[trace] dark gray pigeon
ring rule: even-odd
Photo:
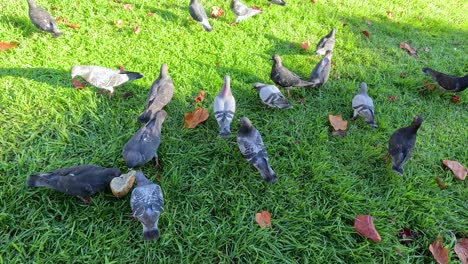
[[[111,97],[114,92],[114,88],[127,82],[133,80],[142,78],[143,74],[135,72],[131,72],[119,70],[115,70],[99,66],[73,66],[71,70],[71,77],[80,76],[89,83],[94,86],[98,88],[104,89],[110,91]]]
[[[317,55],[325,55],[326,51],[329,50],[333,50],[333,48],[335,44],[335,37],[336,29],[332,29],[329,34],[328,34],[320,39],[319,43],[317,45],[315,53]]]
[[[198,0],[190,0],[189,11],[190,14],[193,19],[201,24],[206,31],[211,32],[212,28],[208,20],[208,18],[205,10]]]
[[[137,171],[136,176],[137,186],[133,190],[131,194],[130,204],[134,217],[140,221],[143,227],[143,236],[144,240],[150,240],[159,238],[160,235],[158,227],[158,223],[160,215],[163,210],[163,195],[160,186],[148,180],[141,171]]]
[[[433,80],[437,82],[440,87],[444,90],[454,92],[461,92],[465,90],[468,86],[468,75],[461,77],[454,75],[448,75],[434,70],[429,68],[423,68],[422,71],[429,76],[432,77]]]
[[[238,23],[247,18],[255,15],[263,13],[263,11],[261,10],[250,8],[246,6],[238,0],[232,0],[231,5],[231,11],[235,14],[236,18],[235,23]]]
[[[230,125],[234,116],[236,108],[235,100],[232,94],[230,86],[230,77],[226,75],[224,78],[224,83],[219,93],[215,98],[214,103],[214,114],[219,126],[220,137],[224,138],[228,138],[231,134],[230,129]]]
[[[314,87],[317,85],[314,83],[302,80],[300,77],[282,65],[281,59],[279,55],[273,55],[272,57],[273,63],[270,77],[273,82],[282,87],[288,92],[288,96],[290,96],[290,92],[289,90],[293,87]]]
[[[389,153],[392,158],[392,169],[401,175],[403,174],[403,166],[405,162],[409,159],[415,144],[416,140],[417,132],[423,122],[423,118],[420,116],[416,116],[410,126],[398,129],[391,136],[389,142]]]
[[[121,175],[120,169],[114,168],[105,168],[94,165],[79,165],[49,172],[30,175],[26,183],[29,188],[38,187],[45,187],[77,197],[87,204],[90,202],[84,198],[108,188],[112,179]]]
[[[321,86],[323,84],[328,80],[330,72],[331,66],[332,51],[331,50],[327,50],[324,57],[319,62],[315,67],[310,76],[309,81],[316,84],[317,86]]]
[[[260,98],[264,104],[265,104],[271,107],[274,107],[282,109],[287,109],[291,108],[291,106],[289,102],[275,85],[265,84],[257,82],[253,84],[253,87],[258,91]]]
[[[358,116],[362,116],[369,125],[375,128],[377,128],[378,127],[374,120],[374,106],[373,101],[371,97],[369,97],[368,93],[367,84],[363,82],[362,84],[361,82],[360,88],[357,95],[355,95],[352,101],[352,106],[354,111],[352,119],[355,120]]]
[[[174,86],[173,82],[171,78],[168,74],[168,68],[166,64],[162,64],[160,70],[160,74],[159,78],[154,81],[149,92],[146,100],[146,104],[145,111],[137,118],[138,122],[142,123],[146,123],[155,116],[156,113],[161,110],[170,102],[173,96],[174,90]]]
[[[29,16],[32,23],[39,29],[43,31],[51,33],[53,37],[57,37],[63,34],[59,30],[57,24],[54,18],[52,18],[50,14],[45,10],[39,6],[32,0],[26,0],[28,1],[29,11]]]
[[[123,157],[126,163],[129,168],[133,168],[141,166],[145,164],[149,161],[154,158],[157,163],[158,159],[157,151],[161,141],[161,128],[167,114],[164,110],[160,110],[160,111],[156,113],[155,117],[148,122],[136,132],[128,142],[124,145],[123,152]]]
[[[285,6],[287,5],[285,1],[281,0],[269,0],[269,2],[273,4]]]
[[[272,184],[277,180],[277,176],[270,166],[268,162],[268,158],[267,153],[260,134],[256,128],[252,125],[250,120],[246,117],[242,117],[240,120],[241,126],[238,133],[237,140],[239,148],[242,154],[247,160],[250,163],[259,171],[263,179],[268,183]]]

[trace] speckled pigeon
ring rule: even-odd
[[[130,203],[133,214],[133,216],[139,220],[143,227],[143,236],[144,240],[150,240],[159,238],[160,235],[158,225],[159,217],[163,210],[163,195],[160,186],[148,180],[141,171],[137,171],[136,176],[137,186],[133,190],[131,194]]]
[[[392,158],[392,169],[401,175],[403,174],[403,166],[405,162],[409,159],[415,144],[416,140],[417,132],[423,122],[423,118],[420,116],[416,116],[410,126],[398,129],[391,136],[389,142],[389,153]]]
[[[276,86],[257,82],[253,84],[253,87],[258,91],[260,98],[264,104],[265,104],[271,107],[274,107],[282,109],[287,109],[291,108],[291,106],[289,102],[280,91]]]
[[[371,97],[369,97],[368,92],[367,84],[363,82],[362,84],[361,82],[360,88],[357,95],[355,95],[352,101],[352,106],[354,110],[353,116],[352,119],[355,120],[358,116],[362,116],[369,125],[376,128],[378,127],[374,120],[374,106],[373,101]]]
[[[98,88],[104,89],[110,91],[111,97],[114,92],[114,87],[121,85],[129,81],[142,78],[143,74],[135,72],[131,72],[120,70],[114,70],[99,66],[73,66],[71,70],[71,77],[80,76],[89,83],[94,86]]]
[[[167,114],[164,110],[160,110],[160,111],[156,113],[155,117],[149,121],[135,133],[129,141],[124,145],[123,152],[123,157],[126,163],[129,168],[133,168],[141,166],[145,164],[149,161],[154,158],[158,163],[158,158],[157,151],[161,141],[161,128]]]
[[[328,80],[330,72],[331,66],[332,51],[331,50],[327,50],[324,57],[319,62],[315,67],[311,74],[309,78],[309,81],[316,84],[316,86],[320,86],[322,85]]]
[[[206,31],[211,32],[212,28],[208,20],[208,18],[205,10],[201,4],[198,0],[190,0],[189,11],[190,14],[193,19],[201,24]]]
[[[461,92],[465,90],[468,86],[468,75],[461,77],[454,75],[448,75],[434,70],[429,68],[423,68],[422,71],[429,76],[431,76],[433,80],[437,82],[440,87],[444,90],[454,92]]]
[[[255,15],[263,13],[263,11],[261,10],[250,8],[246,6],[238,0],[232,0],[230,8],[235,15],[236,17],[235,23],[238,23],[247,18]]]
[[[231,134],[230,129],[230,125],[234,116],[236,108],[235,100],[231,92],[230,81],[230,77],[226,75],[224,78],[224,83],[219,93],[215,98],[214,103],[214,114],[219,126],[219,133],[220,137],[224,138],[228,138]]]
[[[49,172],[30,175],[26,183],[29,188],[38,187],[45,187],[77,197],[87,204],[90,202],[84,198],[108,188],[112,179],[121,175],[120,169],[114,168],[105,168],[94,165],[79,165]]]
[[[283,0],[269,0],[269,2],[273,4],[285,6],[287,5],[285,1]]]
[[[171,78],[168,74],[168,68],[166,64],[162,64],[160,71],[160,76],[153,83],[147,97],[146,102],[146,107],[144,112],[137,118],[139,123],[146,123],[155,116],[158,111],[162,110],[164,106],[168,104],[171,100],[173,96],[174,90],[174,86],[173,82]]]
[[[317,45],[315,53],[317,55],[325,55],[326,51],[329,50],[333,50],[333,48],[335,44],[335,37],[336,29],[332,29],[329,34],[328,34],[320,39],[319,43]]]
[[[268,183],[272,184],[277,180],[277,176],[270,166],[268,162],[268,158],[267,153],[260,134],[256,128],[252,125],[250,120],[246,117],[242,117],[240,120],[241,126],[238,133],[237,140],[239,148],[242,154],[247,160],[250,163],[259,171],[263,179]]]
[[[289,90],[293,87],[315,87],[316,85],[315,83],[302,80],[300,77],[282,65],[281,59],[279,55],[273,55],[272,57],[273,63],[270,77],[273,82],[282,87],[288,92],[288,96],[290,96],[290,92]]]
[[[28,1],[29,11],[29,16],[32,23],[39,29],[43,31],[51,33],[53,37],[57,37],[63,34],[59,30],[57,24],[54,18],[52,18],[50,14],[45,10],[39,6],[32,0],[26,0]]]

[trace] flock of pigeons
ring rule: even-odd
[[[129,168],[138,168],[153,160],[158,161],[157,151],[161,141],[161,128],[167,114],[163,109],[172,99],[174,91],[174,84],[168,73],[168,66],[164,63],[160,69],[160,75],[153,83],[147,97],[144,111],[137,117],[137,121],[142,124],[141,128],[135,133],[123,147],[123,157]],[[122,174],[118,168],[105,168],[93,165],[80,165],[48,172],[30,175],[27,181],[27,187],[46,187],[78,197],[86,203],[90,203],[85,198],[108,188],[111,181]],[[273,82],[290,93],[290,89],[296,87],[318,87],[328,80],[330,70],[336,31],[335,28],[318,42],[315,54],[324,56],[314,68],[308,80],[304,80],[282,65],[280,56],[272,55],[273,64],[270,77]],[[160,186],[148,180],[141,171],[136,171],[137,186],[132,191],[130,203],[133,214],[142,224],[144,240],[159,238],[158,221],[163,208],[163,198]],[[278,177],[269,164],[266,150],[260,134],[247,117],[241,117],[237,141],[241,153],[259,172],[262,178],[268,183],[274,183]],[[111,97],[115,87],[129,81],[144,77],[141,73],[110,69],[98,66],[74,66],[71,70],[71,77],[80,76],[93,86],[110,91]],[[396,130],[391,136],[389,142],[389,152],[392,158],[392,169],[402,176],[404,163],[408,160],[415,144],[417,132],[423,121],[422,116],[416,116],[409,126]],[[230,127],[236,108],[235,100],[231,92],[229,76],[225,76],[223,86],[214,101],[214,115],[218,123],[220,137],[227,138],[231,135]],[[360,116],[371,126],[376,128],[377,124],[374,119],[374,109],[373,100],[368,96],[366,83],[361,83],[358,93],[352,100],[353,120]],[[283,109],[291,108],[289,101],[276,86],[257,82],[253,86],[257,91],[262,102],[268,106]],[[29,15],[32,22],[36,27],[57,37],[61,35],[56,23],[49,13],[37,5],[31,0],[27,0],[29,5]],[[428,68],[423,68],[423,72],[432,77],[443,89],[454,92],[461,92],[468,87],[468,75],[461,77],[444,74]],[[192,17],[201,23],[207,31],[212,31],[205,12],[198,0],[190,0],[189,11]],[[236,23],[263,11],[246,7],[237,0],[232,0],[231,9],[236,15]],[[286,5],[282,0],[271,0],[272,3]]]

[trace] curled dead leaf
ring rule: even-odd
[[[437,263],[442,264],[447,264],[448,262],[448,255],[449,251],[448,248],[444,248],[441,241],[440,242],[441,237],[439,235],[439,238],[433,243],[429,246],[429,249]]]
[[[328,115],[328,118],[330,123],[333,128],[333,132],[337,132],[335,134],[331,133],[334,135],[336,135],[340,136],[345,135],[345,131],[347,130],[347,123],[349,123],[345,120],[343,120],[341,114],[340,114],[336,116],[332,115]]]
[[[138,35],[140,32],[140,27],[138,25],[134,25],[133,29],[133,33],[136,35]]]
[[[76,24],[66,23],[65,25],[70,28],[77,29],[81,28],[80,27],[80,26]]]
[[[18,43],[19,42],[9,42],[11,43],[4,42],[0,42],[0,50],[7,50],[17,47]]]
[[[417,50],[409,45],[410,44],[404,43],[406,42],[401,42],[400,44],[400,48],[404,49],[410,54],[416,54],[417,52]]]
[[[463,264],[468,264],[468,239],[466,238],[460,238],[455,246],[454,250],[460,260]]]
[[[123,4],[122,6],[125,10],[130,11],[132,10],[132,5],[130,4]]]
[[[445,184],[441,178],[439,177],[441,176],[437,176],[436,178],[436,182],[441,190],[445,189],[446,188]]]
[[[213,6],[212,9],[211,17],[214,18],[216,18],[224,15],[225,14],[224,10],[217,6]]]
[[[362,32],[368,39],[370,37],[370,33],[366,30],[363,30]]]
[[[254,5],[250,8],[257,10],[264,11],[258,6]]]
[[[398,237],[400,239],[400,243],[401,243],[407,246],[414,241],[414,240],[418,235],[417,233],[412,231],[408,228],[404,228],[399,232]]]
[[[304,42],[303,42],[300,44],[302,49],[307,50],[310,48],[310,41],[308,40]]]
[[[208,119],[209,115],[208,111],[206,109],[198,107],[194,112],[189,113],[185,113],[184,127],[187,128],[194,128],[199,124],[204,121]]]
[[[147,16],[150,17],[154,16],[154,14],[150,12],[149,13],[148,11]]]
[[[458,103],[460,102],[460,97],[456,95],[452,95],[451,99],[453,103],[457,104]]]
[[[267,211],[263,211],[259,213],[257,213],[255,218],[257,223],[258,223],[261,228],[264,228],[271,227],[271,214]]]
[[[369,215],[357,215],[355,219],[354,228],[358,233],[367,238],[375,242],[381,242],[381,238],[374,226],[372,217]]]
[[[110,187],[113,194],[118,198],[124,197],[130,190],[134,184],[135,180],[136,171],[132,170],[129,173],[121,175],[121,176],[113,178],[110,184]]]
[[[464,180],[466,178],[467,174],[467,170],[463,165],[456,161],[448,160],[443,160],[443,164],[449,168],[453,173],[456,178],[460,180]]]
[[[197,103],[197,104],[203,101],[204,101],[205,97],[205,91],[203,90],[201,90],[198,95],[194,98],[195,103]]]
[[[82,88],[86,87],[86,84],[81,82],[76,79],[72,79],[72,84],[77,90],[81,90]]]
[[[393,12],[391,11],[387,11],[386,10],[387,18],[392,19],[393,19]]]
[[[393,103],[391,102],[395,102],[397,97],[395,96],[388,96],[388,102]]]

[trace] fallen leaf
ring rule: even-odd
[[[393,19],[393,12],[391,11],[386,11],[387,16],[389,19]]]
[[[259,225],[262,228],[271,227],[271,214],[267,211],[263,211],[261,212],[256,214],[256,221]]]
[[[135,181],[136,170],[131,170],[130,172],[126,174],[122,174],[121,176],[113,178],[111,182],[110,181],[110,186],[111,190],[115,197],[119,198],[123,197],[129,192],[133,185]]]
[[[328,116],[330,124],[331,124],[335,131],[342,130],[342,131],[346,131],[347,129],[347,121],[342,119],[342,115],[340,114],[336,116],[332,115],[330,115]]]
[[[310,0],[311,3],[316,3],[318,1],[316,0]]]
[[[370,37],[370,33],[366,30],[363,30],[362,32],[368,39]]]
[[[122,28],[124,23],[123,20],[116,20],[118,21],[114,22],[114,25],[119,28]]]
[[[201,102],[206,98],[204,98],[205,96],[205,91],[203,90],[201,90],[198,95],[194,98],[195,103],[197,103],[197,104]]]
[[[254,5],[250,8],[257,10],[264,11],[258,6]]]
[[[388,102],[393,103],[391,102],[395,102],[397,97],[395,96],[388,96]]]
[[[85,87],[86,87],[86,84],[81,82],[76,79],[72,79],[72,84],[76,89],[80,90]]]
[[[120,71],[124,71],[124,67],[121,63],[118,68]]]
[[[57,17],[56,20],[57,22],[61,22],[65,24],[65,26],[75,29],[79,29],[80,27],[79,25],[70,23],[68,19],[66,18],[61,17]]]
[[[308,50],[310,47],[310,41],[308,40],[306,42],[302,42],[301,45],[301,46],[304,50]]]
[[[81,28],[80,27],[80,26],[76,24],[66,23],[65,25],[70,28],[77,29]]]
[[[4,42],[0,42],[0,50],[7,50],[17,47],[18,43],[19,42],[9,42],[11,43]]]
[[[445,184],[442,179],[438,176],[436,178],[436,182],[441,190],[445,189],[446,188]]]
[[[80,6],[81,3],[78,1],[75,3],[77,6]]]
[[[213,6],[212,9],[211,17],[214,18],[216,18],[224,15],[225,14],[224,10],[217,6]]]
[[[357,215],[355,219],[354,228],[355,230],[363,236],[375,242],[381,242],[381,238],[374,226],[372,217],[369,215]]]
[[[404,42],[401,42],[400,44],[400,48],[407,50],[410,54],[416,54],[417,52],[417,50],[412,47],[408,44]]]
[[[447,264],[448,262],[448,255],[449,251],[448,248],[444,248],[442,245],[441,240],[440,242],[441,237],[439,236],[437,240],[429,246],[429,249],[432,254],[437,262],[440,264]]]
[[[154,14],[150,12],[149,13],[148,11],[147,16],[150,17],[154,16]]]
[[[452,95],[451,99],[453,103],[457,104],[458,103],[460,102],[460,97],[455,95]]]
[[[50,10],[55,10],[53,11],[57,10],[61,10],[63,9],[56,7],[52,6],[51,5]]]
[[[468,239],[466,238],[463,238],[459,239],[457,244],[455,246],[454,250],[460,260],[463,264],[468,264]]]
[[[125,10],[130,11],[132,10],[132,5],[130,4],[123,4],[123,6],[122,6]]]
[[[68,19],[61,17],[57,17],[56,19],[56,23],[57,22],[69,23]]]
[[[138,25],[134,25],[133,30],[134,34],[137,35],[139,34],[140,30],[140,29]]]
[[[464,180],[467,175],[467,169],[463,167],[463,165],[456,161],[448,160],[443,160],[443,164],[449,168],[450,169],[451,169],[455,177],[460,180]]]
[[[184,127],[187,128],[194,128],[200,123],[208,119],[209,115],[208,111],[206,109],[198,107],[194,112],[189,113],[185,113]]]
[[[159,182],[161,182],[161,175],[159,174],[156,175],[156,180]]]
[[[432,83],[427,81],[423,81],[423,88],[419,91],[422,95],[423,94],[427,92],[433,92],[435,89],[435,85]]]
[[[404,228],[399,232],[398,237],[401,241],[399,242],[407,246],[411,243],[413,242],[414,238],[416,238],[418,234],[417,233],[412,231],[408,228]]]

